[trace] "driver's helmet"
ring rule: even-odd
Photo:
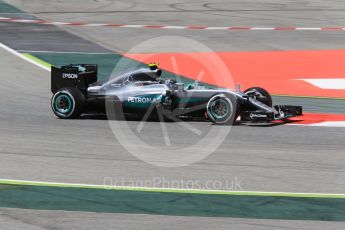
[[[149,63],[148,66],[151,70],[155,70],[158,69],[158,65],[160,64],[156,63]]]

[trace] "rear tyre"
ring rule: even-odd
[[[214,96],[208,101],[206,109],[207,109],[207,114],[209,118],[214,124],[225,125],[233,125],[238,114],[238,103],[236,97],[232,95],[218,94]]]
[[[269,92],[262,88],[258,87],[252,87],[244,91],[245,94],[249,94],[250,92],[254,92],[254,94],[258,94],[260,96],[254,96],[256,100],[257,100],[267,105],[268,106],[272,107],[273,101],[272,103],[272,98]]]
[[[82,112],[84,107],[85,102],[85,98],[83,94],[78,89],[72,88],[62,88],[53,95],[51,102],[51,106],[54,114],[59,118],[66,119],[70,119],[78,117]]]

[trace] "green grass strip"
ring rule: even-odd
[[[43,60],[36,57],[28,53],[22,53],[22,55],[35,62],[45,67],[49,68],[53,65],[49,63],[44,61]]]
[[[15,7],[7,3],[2,0],[0,0],[0,13],[20,13],[24,12]]]
[[[95,185],[52,183],[22,181],[2,180],[3,184],[0,183],[0,207],[28,209],[43,210],[57,210],[87,212],[118,213],[141,214],[185,216],[216,217],[250,218],[265,219],[306,220],[339,221],[345,221],[345,199],[317,197],[286,197],[271,193],[243,192],[213,192],[202,190],[188,190],[118,187],[106,187]]]

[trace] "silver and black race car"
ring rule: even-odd
[[[161,78],[162,70],[155,64],[151,64],[147,67],[125,72],[109,78],[107,82],[97,82],[97,65],[83,64],[72,64],[58,68],[53,66],[51,70],[51,90],[53,94],[51,102],[52,110],[57,117],[65,119],[76,118],[82,114],[99,113],[113,114],[115,118],[127,114],[138,115],[144,117],[157,115],[168,119],[181,118],[193,119],[197,118],[206,119],[216,124],[232,125],[237,120],[244,122],[271,122],[277,120],[282,120],[292,117],[302,115],[302,106],[280,105],[272,106],[272,98],[267,91],[259,87],[250,88],[244,91],[207,87],[197,82],[186,85],[173,79],[165,79]]]

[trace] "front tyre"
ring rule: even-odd
[[[85,98],[83,94],[78,89],[72,88],[62,88],[53,95],[51,102],[51,106],[54,113],[57,117],[64,119],[71,119],[77,117],[82,113],[84,106],[85,102]]]
[[[207,114],[210,119],[214,124],[227,125],[233,125],[236,119],[238,106],[237,105],[237,101],[236,97],[232,95],[218,94],[209,99],[206,109],[207,109]]]
[[[266,90],[262,88],[258,87],[253,87],[244,91],[245,94],[252,97],[268,106],[272,107],[273,102],[270,93]]]

